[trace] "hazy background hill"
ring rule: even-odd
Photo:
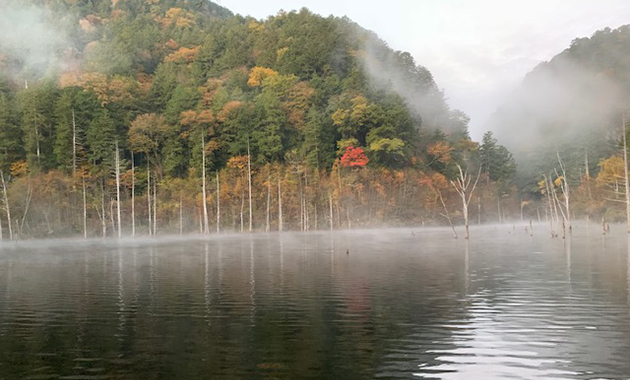
[[[552,60],[540,64],[526,76],[520,89],[509,98],[498,110],[492,119],[490,129],[495,131],[499,140],[513,152],[519,163],[519,177],[521,186],[532,185],[541,173],[548,173],[557,165],[556,148],[569,166],[572,179],[577,181],[585,172],[585,159],[588,152],[591,175],[597,171],[599,160],[617,149],[622,127],[622,114],[628,111],[630,88],[630,27],[624,26],[614,30],[608,29],[598,31],[589,38],[579,38],[574,40],[569,48],[557,55]]]

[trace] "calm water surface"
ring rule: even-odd
[[[303,234],[241,236],[201,239],[124,242],[25,243],[0,246],[0,379],[461,379],[630,379],[630,279],[628,242],[625,233],[603,238],[596,229],[577,228],[572,240],[551,239],[541,230],[531,239],[520,226],[476,229],[469,244],[453,240],[447,230],[390,230]]]

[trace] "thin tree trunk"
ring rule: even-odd
[[[465,239],[469,239],[469,205],[481,173],[481,166],[473,183],[472,178],[468,172],[467,168],[465,172],[458,163],[457,167],[459,171],[459,177],[454,181],[450,181],[452,185],[461,197],[462,201],[462,208],[465,225]]]
[[[72,112],[73,133],[72,143],[73,147],[72,148],[72,161],[73,159],[72,167],[73,179],[76,175],[76,167],[77,169],[76,162],[76,126],[75,111],[73,107]]]
[[[121,210],[120,187],[120,159],[119,154],[118,143],[116,140],[115,146],[116,150],[115,159],[116,169],[115,167],[116,179],[116,194],[117,216],[117,220],[118,236],[119,240],[122,236],[121,215]]]
[[[269,232],[270,230],[270,214],[271,194],[271,183],[270,168],[268,167],[267,192],[266,216],[266,223],[265,232]]]
[[[148,160],[147,161],[147,192],[148,214],[148,222],[149,236],[153,235],[152,234],[152,210],[151,189],[151,183],[150,166]]]
[[[479,196],[478,198],[478,202],[477,206],[478,210],[478,225],[481,225],[481,201]]]
[[[135,164],[133,150],[131,153],[131,159],[132,169],[131,173],[132,177],[131,192],[131,208],[132,230],[132,237],[135,237]]]
[[[115,230],[116,232],[116,224],[114,218],[114,201],[111,197],[110,200],[110,220],[112,227],[112,232],[113,234]]]
[[[624,158],[624,166],[625,188],[626,215],[627,233],[630,233],[630,181],[628,171],[628,160],[627,139],[625,115],[624,113],[623,122],[623,134],[624,150],[623,154]]]
[[[157,235],[157,205],[158,201],[157,196],[157,176],[154,176],[153,191],[153,235]]]
[[[278,228],[279,232],[283,232],[283,222],[282,201],[281,180],[280,172],[278,175],[278,224],[279,222]]]
[[[561,188],[564,198],[564,205],[566,213],[562,213],[565,218],[566,226],[569,230],[569,233],[572,233],[571,219],[570,204],[570,187],[568,183],[565,166],[560,156],[558,151],[556,151],[558,160],[562,173]],[[628,189],[627,185],[625,189]],[[562,225],[565,227],[565,224]]]
[[[455,228],[449,213],[448,209],[440,191],[436,188],[432,189],[436,192],[442,205],[445,212],[445,214],[441,214],[447,219],[452,230],[454,239],[458,239],[458,236]]]
[[[30,180],[30,178],[29,178],[27,190],[26,203],[24,212],[21,221],[19,229],[19,235],[21,236],[23,235],[23,231],[26,218],[28,214],[29,208],[31,202],[32,196],[32,190]]]
[[[209,234],[209,225],[207,203],[206,180],[206,174],[205,151],[205,139],[203,133],[202,134],[202,175],[202,198],[203,210],[204,230],[204,234]]]
[[[183,219],[182,196],[180,193],[179,208],[179,232],[180,236],[183,235]]]
[[[216,217],[217,223],[216,230],[217,228],[217,234],[221,233],[220,232],[220,178],[219,171],[217,171],[216,174],[216,183],[217,187],[216,189],[217,195],[216,193],[217,201],[217,213]]]
[[[3,193],[3,197],[5,209],[7,217],[8,225],[9,236],[9,240],[13,240],[13,233],[11,219],[10,204],[9,204],[7,188],[5,178],[2,171],[0,171],[0,178],[2,181]]]
[[[499,223],[502,224],[503,222],[502,218],[502,214],[500,198],[499,194],[497,192],[497,203],[498,215]]]
[[[244,231],[244,209],[245,199],[243,194],[241,192],[241,198],[240,217],[240,232],[243,233]]]
[[[332,195],[333,194],[329,193],[329,210],[330,226],[330,230],[333,231],[334,229],[334,223],[333,206],[333,202]]]
[[[87,239],[87,204],[86,191],[85,178],[82,178],[82,182],[83,200],[83,225],[84,239]]]
[[[105,211],[104,202],[105,197],[104,196],[104,189],[101,183],[101,213],[102,233],[102,237],[105,238],[106,236],[107,231]]]
[[[250,152],[249,139],[248,138],[247,156],[248,178],[248,187],[249,209],[249,232],[251,233],[253,229],[252,208],[252,187],[251,164],[251,157]]]

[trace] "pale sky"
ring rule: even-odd
[[[239,14],[252,16],[259,19],[275,14],[281,9],[288,11],[305,7],[321,15],[347,16],[365,28],[374,31],[394,49],[411,52],[418,63],[426,67],[432,72],[439,87],[443,89],[450,105],[467,113],[471,118],[471,136],[478,140],[486,129],[485,124],[505,96],[518,86],[525,74],[542,61],[546,61],[569,46],[574,37],[589,37],[597,30],[607,27],[615,28],[630,23],[630,0],[535,0],[521,1],[497,0],[389,0],[377,2],[349,0],[221,0],[218,3]]]

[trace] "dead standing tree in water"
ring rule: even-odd
[[[481,165],[475,178],[469,172],[469,168],[463,169],[460,164],[456,164],[460,175],[453,181],[452,179],[450,182],[460,196],[462,201],[462,209],[464,218],[465,230],[465,239],[469,239],[469,205],[481,174]]]
[[[560,183],[560,188],[562,192],[564,200],[563,204],[559,202],[558,203],[561,209],[564,208],[562,214],[564,219],[563,226],[563,230],[568,229],[570,234],[572,231],[571,221],[570,204],[570,188],[567,179],[566,169],[564,164],[558,152],[556,150],[558,162],[560,166],[561,172],[559,176],[556,170],[556,175]],[[565,236],[567,232],[563,231],[563,235]]]
[[[3,207],[7,217],[8,225],[9,239],[13,241],[13,232],[12,228],[11,217],[10,206],[7,193],[7,187],[4,174],[0,169],[0,176],[2,187],[3,193],[2,199],[4,207]],[[0,222],[1,225],[1,219]]]
[[[628,171],[628,161],[627,138],[627,128],[626,123],[625,112],[622,118],[622,132],[623,142],[624,174],[625,192],[626,214],[626,221],[627,233],[630,233],[630,183]]]

